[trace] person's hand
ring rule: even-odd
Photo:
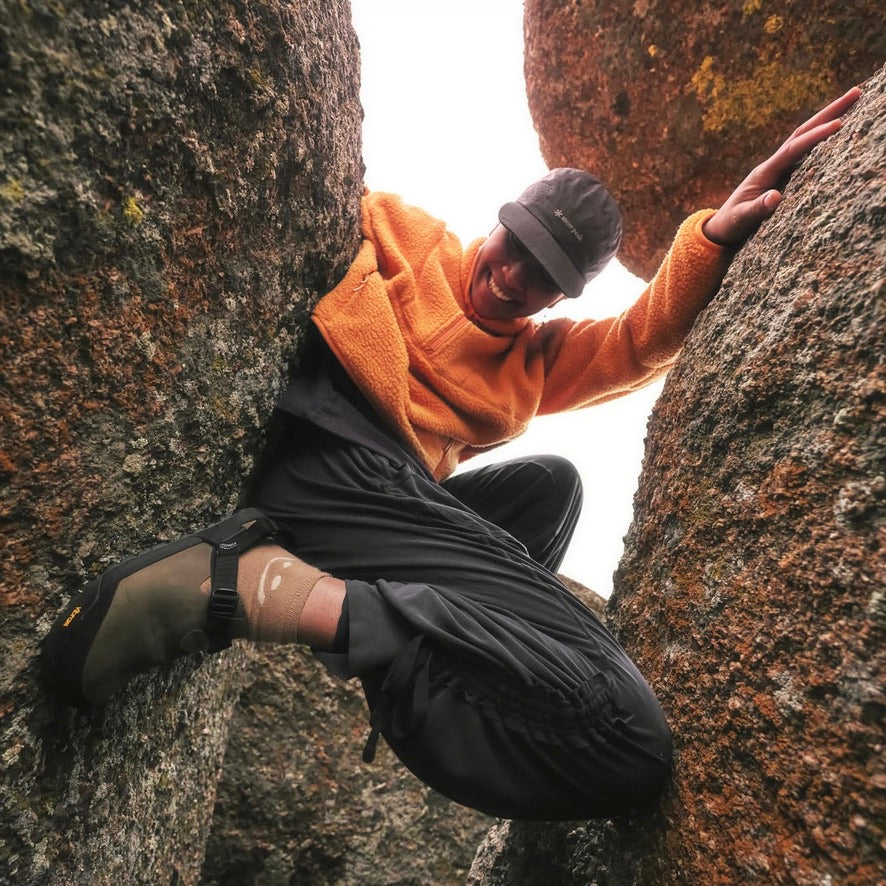
[[[855,103],[861,94],[861,89],[854,87],[797,128],[773,155],[753,169],[719,209],[703,226],[705,237],[721,245],[736,246],[742,244],[763,220],[773,214],[782,198],[781,191],[794,168],[813,147],[839,130],[841,123],[840,117]]]

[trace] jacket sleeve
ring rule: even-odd
[[[539,327],[537,345],[544,354],[545,378],[539,413],[545,414],[579,408],[604,401],[641,388],[663,374],[673,365],[696,318],[717,291],[731,259],[733,251],[710,242],[700,228],[715,211],[705,210],[691,216],[680,226],[672,246],[655,276],[635,303],[620,315],[603,320],[556,320]]]

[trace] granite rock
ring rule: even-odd
[[[341,274],[357,248],[362,174],[357,44],[347,3],[279,0],[177,3],[0,0],[0,513],[3,523],[0,725],[0,882],[17,883],[197,882],[242,659],[237,651],[142,678],[102,712],[80,713],[54,705],[41,689],[37,671],[38,645],[66,597],[115,559],[213,521],[234,509],[261,445],[262,429],[293,360],[312,304]]]
[[[731,0],[727,2],[677,5],[669,0],[527,0],[525,7],[525,68],[530,110],[548,166],[579,166],[597,174],[611,189],[625,213],[625,235],[619,258],[628,269],[647,280],[655,272],[681,221],[697,208],[718,207],[754,164],[768,157],[783,137],[818,108],[873,73],[886,57],[886,33],[882,26],[883,12],[877,0],[826,0],[813,4],[797,0]]]

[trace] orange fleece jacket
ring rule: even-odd
[[[464,457],[519,436],[533,416],[585,407],[636,390],[663,374],[673,363],[694,320],[718,288],[732,253],[704,238],[700,227],[714,210],[699,211],[683,223],[659,271],[636,302],[620,316],[599,320],[557,319],[539,324],[530,318],[490,322],[473,316],[466,292],[481,238],[465,249],[443,223],[389,193],[372,192],[364,195],[362,207],[364,240],[356,258],[341,282],[317,303],[312,319],[340,362],[376,410],[439,480],[449,475]]]

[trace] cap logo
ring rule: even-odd
[[[559,218],[566,226],[579,243],[584,239],[582,235],[567,217],[561,209],[557,209],[554,213],[555,217]]]

